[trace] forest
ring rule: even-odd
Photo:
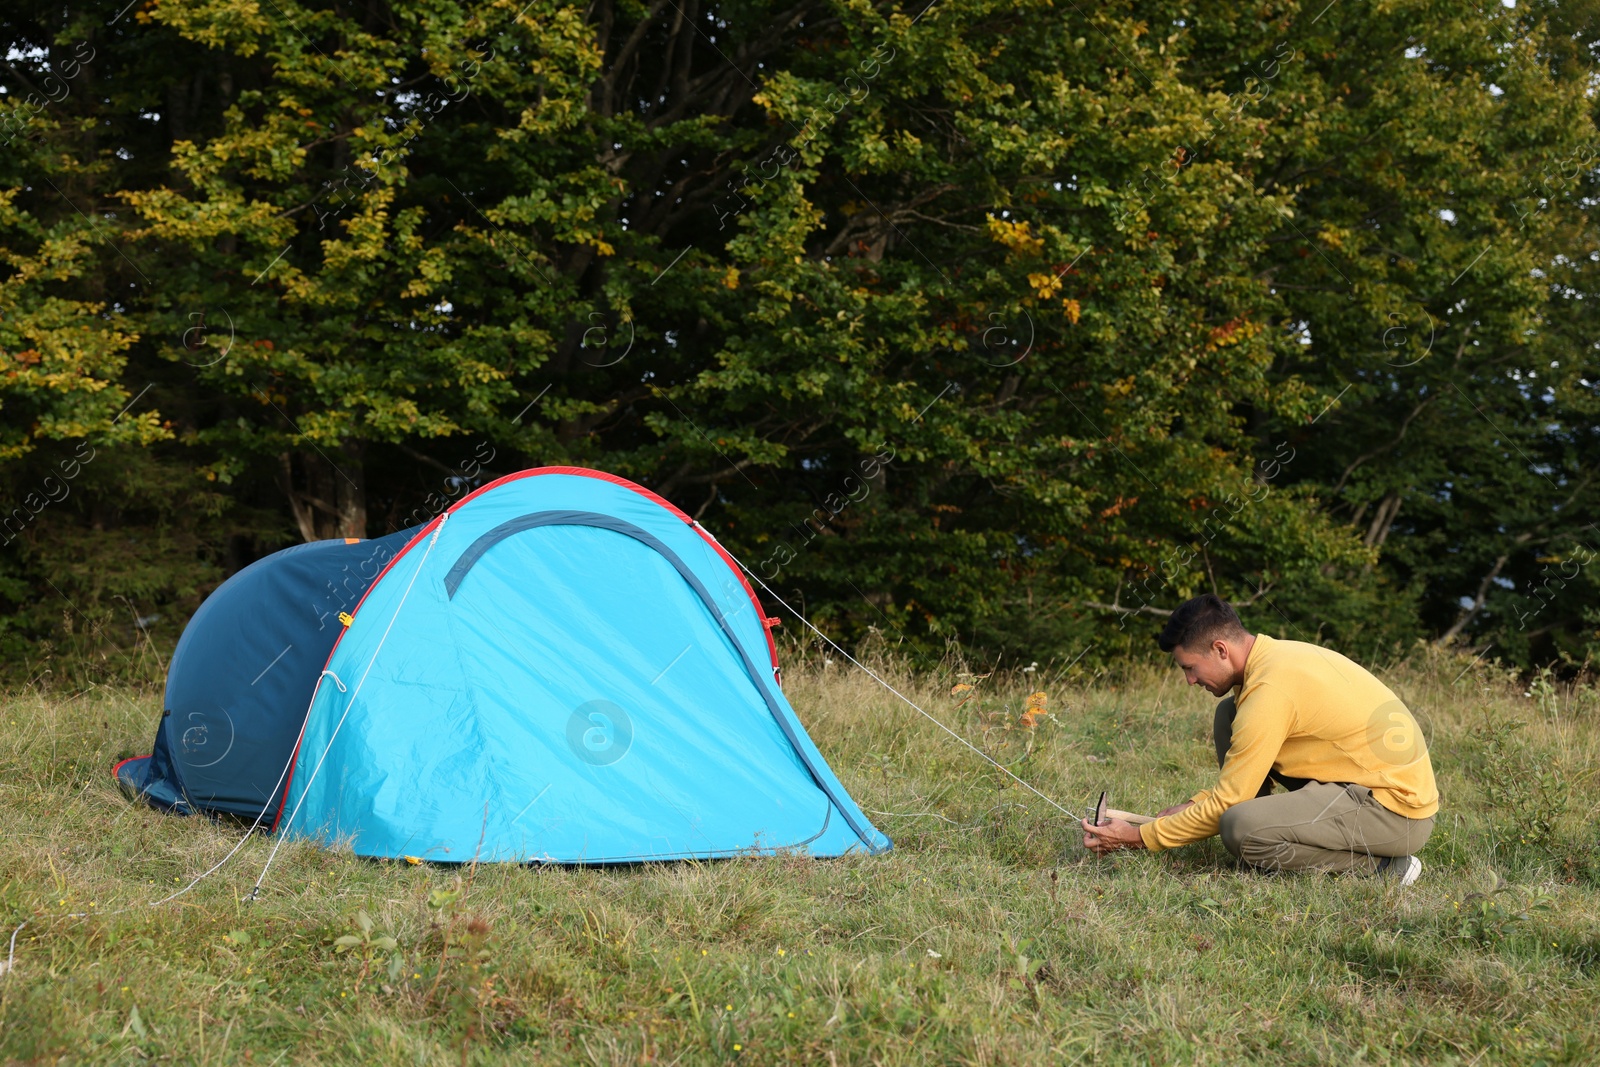
[[[795,0],[405,0],[124,0],[66,5],[14,0],[0,14],[9,45],[0,93],[0,681],[51,685],[149,676],[206,594],[254,559],[304,540],[376,537],[428,521],[476,487],[529,466],[586,466],[637,482],[683,508],[807,619],[842,641],[878,640],[920,658],[959,644],[979,661],[1095,667],[1153,654],[1160,621],[1188,596],[1216,591],[1260,630],[1382,659],[1427,642],[1521,669],[1580,673],[1600,655],[1600,361],[1596,3],[1299,3]]]

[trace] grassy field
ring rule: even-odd
[[[786,689],[833,768],[897,847],[886,855],[817,862],[791,856],[621,869],[452,868],[367,862],[297,844],[283,849],[259,902],[242,902],[272,843],[259,837],[189,894],[160,908],[139,906],[207,869],[239,841],[239,830],[127,804],[106,773],[116,757],[147,751],[160,705],[157,692],[20,693],[0,701],[0,919],[8,932],[23,920],[14,970],[0,979],[0,1056],[15,1061],[241,1063],[381,1062],[768,1063],[1590,1063],[1600,1060],[1600,785],[1600,693],[1524,683],[1463,658],[1422,653],[1378,670],[1423,720],[1445,799],[1421,883],[1403,891],[1373,880],[1261,876],[1237,870],[1216,841],[1172,852],[1089,859],[1062,813],[998,775],[853,668],[817,660],[790,663]],[[1074,812],[1108,787],[1117,806],[1149,811],[1184,798],[1216,777],[1209,735],[1212,700],[1171,669],[1126,677],[974,676],[952,663],[919,671],[886,665],[896,684]],[[1047,692],[1049,716],[1031,729],[1019,722],[1031,691]]]

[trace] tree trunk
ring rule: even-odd
[[[312,509],[301,494],[297,493],[294,487],[292,454],[287,451],[279,454],[279,485],[287,500],[296,525],[304,541],[309,542],[317,540],[314,515]]]
[[[300,535],[306,542],[343,537],[365,538],[367,521],[364,470],[364,444],[348,444],[334,455],[338,461],[319,451],[313,454],[284,452],[279,455],[279,487],[284,493]],[[302,474],[303,488],[296,485],[296,465]]]
[[[364,469],[364,441],[350,441],[338,452],[339,466],[336,487],[338,530],[334,536],[365,539],[367,535],[367,510]]]

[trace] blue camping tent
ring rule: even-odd
[[[312,544],[268,557],[232,578],[207,601],[185,632],[169,673],[167,709],[153,756],[118,765],[119,782],[163,807],[268,816],[285,835],[348,843],[357,854],[376,857],[593,863],[717,857],[789,847],[820,856],[890,848],[836,778],[781,694],[768,620],[737,567],[709,534],[662,498],[620,478],[576,467],[525,470],[483,487],[419,530],[372,542]],[[296,707],[288,687],[268,700],[250,692],[286,665],[293,653],[251,682],[275,646],[313,644],[318,620],[272,579],[295,563],[349,566],[344,553],[393,550],[391,560],[372,577],[331,644],[325,665],[297,656],[292,671],[305,696]],[[207,767],[222,736],[206,700],[226,711],[233,751]],[[174,700],[197,691],[193,709]],[[197,741],[190,721],[207,725]]]

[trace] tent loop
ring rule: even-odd
[[[342,693],[348,691],[345,685],[339,678],[335,672],[325,669],[319,676],[319,683],[322,676],[327,676],[333,678],[338,689]]]
[[[1078,816],[1018,776],[1012,771],[972,744],[954,730],[947,726],[896,689],[881,677],[852,656],[780,597],[753,571],[730,553],[730,557],[778,603],[786,609],[849,662],[862,670],[890,692],[964,746],[1027,789],[1063,813],[1076,820]]]

